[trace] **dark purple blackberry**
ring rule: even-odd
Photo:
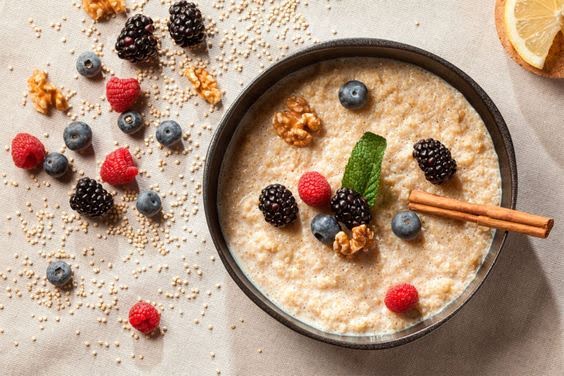
[[[271,224],[277,227],[282,227],[293,222],[297,219],[298,211],[298,207],[295,199],[292,193],[284,186],[280,184],[271,184],[263,189],[259,198],[259,208],[262,212],[266,221]]]
[[[154,28],[153,21],[151,18],[141,14],[137,14],[128,18],[123,29],[122,29],[116,42],[115,47],[119,57],[134,63],[141,62],[145,62],[157,54],[157,47],[158,43],[153,34]]]
[[[85,177],[78,181],[74,192],[70,199],[70,204],[71,208],[79,213],[79,214],[91,217],[98,217],[103,215],[113,207],[113,196],[105,190],[102,185],[93,179]]]
[[[413,156],[417,161],[419,166],[424,173],[427,180],[433,184],[439,185],[447,181],[456,173],[457,167],[456,161],[452,157],[448,148],[440,142],[431,138],[418,141],[414,146]]]
[[[349,229],[365,224],[369,224],[372,218],[370,207],[367,201],[357,192],[348,188],[340,188],[331,199],[331,208],[335,213],[337,220],[345,225]]]
[[[169,9],[170,17],[168,23],[168,29],[171,36],[177,45],[184,47],[191,47],[199,44],[205,40],[205,28],[201,12],[195,4],[186,0],[182,0],[174,3]]]

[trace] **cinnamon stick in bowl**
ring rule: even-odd
[[[419,212],[459,220],[473,222],[486,227],[495,228],[508,231],[521,233],[541,238],[547,238],[554,224],[554,219],[492,205],[486,205],[474,204],[417,190],[413,190],[410,194],[409,198],[408,209]]]

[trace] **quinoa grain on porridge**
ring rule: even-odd
[[[284,79],[262,96],[245,117],[230,148],[230,157],[222,169],[219,207],[223,232],[237,261],[253,283],[280,307],[305,322],[330,332],[357,334],[383,334],[402,330],[438,312],[461,293],[473,278],[491,244],[494,231],[472,224],[421,215],[422,233],[413,241],[402,240],[391,231],[391,221],[395,214],[406,209],[410,190],[419,189],[471,202],[498,205],[501,193],[498,160],[490,137],[482,120],[462,95],[440,78],[412,65],[383,59],[349,58],[323,62],[304,69]],[[341,185],[341,179],[352,149],[364,133],[369,131],[386,138],[387,146],[382,165],[380,197],[372,209],[372,220],[369,227],[374,233],[372,247],[349,258],[342,257],[315,237],[310,230],[310,222],[318,214],[330,214],[329,208],[316,208],[308,206],[296,196],[299,211],[297,220],[283,228],[277,228],[267,223],[258,207],[258,199],[262,189],[270,184],[280,183],[296,195],[299,179],[306,171],[317,171],[326,177],[334,193]],[[276,135],[272,123],[273,114],[285,109],[286,99],[295,95],[305,98],[324,124],[309,146],[293,147]],[[446,184],[434,185],[427,181],[412,154],[415,142],[428,138],[438,139],[449,148],[457,163],[457,172]],[[384,300],[389,287],[404,283],[415,286],[419,295],[418,308],[403,315],[387,310]],[[345,109],[338,101],[339,87],[350,80],[359,80],[367,86],[369,95],[367,102],[360,110]]]

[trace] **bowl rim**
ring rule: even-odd
[[[245,100],[261,81],[270,80],[270,75],[286,66],[292,66],[292,60],[311,54],[320,54],[328,50],[355,48],[396,50],[405,51],[438,64],[470,86],[485,107],[500,135],[509,175],[509,191],[502,190],[502,195],[509,194],[506,207],[515,208],[517,195],[517,169],[514,148],[509,130],[500,112],[486,92],[469,76],[459,68],[435,54],[414,46],[390,40],[370,38],[348,38],[331,40],[298,50],[267,68],[257,76],[244,88],[225,112],[211,138],[206,156],[203,177],[203,202],[207,225],[215,247],[226,270],[242,291],[258,306],[276,320],[293,330],[301,334],[319,341],[343,347],[369,350],[390,348],[408,343],[429,333],[447,321],[472,299],[489,275],[504,247],[508,232],[497,230],[494,240],[499,236],[497,248],[493,242],[475,277],[460,295],[434,315],[408,328],[393,334],[397,335],[407,331],[411,333],[384,341],[375,341],[388,335],[341,335],[323,331],[303,322],[285,311],[269,299],[243,272],[226,244],[219,220],[217,201],[218,182],[224,154],[240,122],[233,125],[230,120]],[[324,60],[338,59],[340,56],[334,56],[291,68],[286,74],[274,79],[273,83],[300,69]],[[446,81],[458,91],[463,92],[441,75],[409,60],[395,59],[415,65],[440,77]],[[233,128],[226,146],[218,143],[229,127]],[[455,306],[440,319],[432,320],[460,300],[460,304]],[[369,341],[360,343],[345,338],[365,338]],[[371,57],[367,55],[343,54],[341,57]],[[498,147],[495,146],[500,166],[500,175],[502,167]],[[256,99],[244,109],[245,114]],[[481,114],[482,121],[488,125]],[[380,58],[394,59],[386,56]]]

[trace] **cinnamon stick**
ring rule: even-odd
[[[489,205],[485,205],[473,204],[458,200],[436,195],[421,191],[413,190],[409,197],[409,208],[413,210],[459,220],[473,222],[484,226],[522,233],[537,237],[546,238],[549,234],[554,224],[553,219],[510,209]]]
[[[546,238],[550,230],[540,227],[531,226],[519,223],[505,221],[483,216],[478,216],[468,213],[419,204],[413,203],[408,203],[408,209],[419,212],[462,221],[473,222],[482,226],[520,233],[541,238]]]

